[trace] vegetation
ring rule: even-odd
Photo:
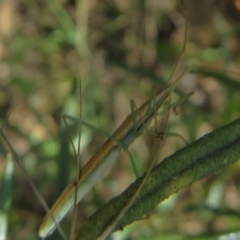
[[[0,6],[0,123],[7,122],[4,130],[9,140],[21,159],[27,171],[50,207],[76,172],[76,163],[69,141],[67,130],[61,117],[65,114],[79,117],[79,107],[82,106],[82,119],[102,130],[109,133],[116,129],[130,112],[130,100],[134,99],[136,106],[141,105],[151,94],[153,84],[160,90],[169,77],[183,47],[185,19],[180,1],[56,1],[1,1]],[[160,161],[185,146],[181,138],[170,136],[178,133],[189,143],[239,117],[239,75],[232,73],[239,70],[239,13],[237,7],[227,0],[210,6],[206,2],[199,8],[196,1],[185,1],[189,26],[186,52],[175,75],[176,78],[190,66],[195,66],[179,83],[171,97],[172,102],[192,91],[196,93],[186,101],[169,112],[169,117],[158,118],[159,125],[164,126],[168,120],[168,135],[161,147]],[[239,223],[239,172],[240,164],[236,162],[180,191],[155,208],[146,219],[137,222],[116,233],[123,239],[181,239],[192,236],[196,239],[217,239],[227,233],[237,234]],[[45,213],[42,207],[26,180],[25,174],[15,165],[13,174],[12,191],[7,191],[8,198],[1,197],[11,203],[8,213],[8,226],[7,239],[38,239],[37,232]],[[79,204],[78,211],[77,229],[98,209],[109,200],[123,192],[136,179],[127,154],[123,152],[119,159],[106,173],[95,187]],[[81,159],[83,166],[106,139],[101,133],[83,126],[81,134],[82,140]],[[130,148],[140,173],[144,173],[148,165],[153,146],[151,136],[141,136]],[[8,150],[4,142],[0,140],[0,175],[6,178],[5,161]],[[74,143],[78,140],[77,122],[69,121],[69,127]],[[72,217],[71,213],[63,222],[63,228],[68,234]],[[80,79],[82,84],[82,103],[79,102],[78,83]],[[59,239],[55,232],[49,239]],[[2,180],[1,184],[10,182]],[[10,114],[6,121],[8,110]]]

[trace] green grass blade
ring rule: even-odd
[[[225,72],[221,70],[207,68],[201,67],[194,67],[191,71],[192,73],[196,73],[201,75],[214,78],[216,80],[221,83],[225,86],[235,90],[240,90],[240,87],[239,76],[238,79],[230,76],[229,73]]]
[[[1,182],[0,197],[0,239],[3,240],[7,239],[7,235],[8,215],[8,211],[11,205],[11,198],[12,184],[13,164],[12,157],[9,153],[9,155],[7,155],[5,167],[4,172],[2,176]]]

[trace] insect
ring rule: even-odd
[[[134,140],[136,137],[152,119],[155,115],[155,111],[159,109],[163,104],[169,95],[169,92],[166,90],[162,90],[156,94],[156,99],[147,101],[134,112],[134,117],[131,113],[117,130],[113,133],[112,137],[107,140],[102,146],[93,156],[83,168],[79,170],[80,172],[78,181],[77,200],[78,203],[83,197],[90,189],[94,183],[98,180],[100,176],[106,168],[116,160],[120,153],[123,148],[127,148]],[[66,188],[62,194],[52,208],[50,213],[47,214],[39,230],[39,234],[41,237],[45,237],[55,229],[56,225],[52,218],[53,216],[58,223],[74,205],[74,197],[76,185],[75,178]],[[170,91],[174,85],[174,84],[168,87]]]
[[[186,70],[178,79],[173,82],[172,81],[173,76],[185,50],[187,29],[187,23],[186,25],[184,43],[182,52],[170,76],[165,88],[158,92],[155,96],[144,103],[129,115],[126,119],[113,134],[92,157],[83,168],[79,169],[79,176],[68,185],[45,217],[39,229],[39,236],[44,238],[54,231],[57,225],[68,212],[70,210],[77,204],[92,187],[102,174],[104,170],[116,160],[122,150],[123,149],[127,149],[128,147],[153,118],[169,96],[176,85],[189,69]]]
[[[59,222],[64,216],[74,205],[74,197],[76,186],[78,186],[77,201],[81,199],[96,181],[107,166],[116,160],[122,149],[127,148],[129,144],[133,141],[155,116],[157,110],[162,106],[166,99],[170,96],[171,92],[177,83],[177,81],[171,83],[172,77],[170,77],[169,83],[162,91],[157,93],[155,97],[150,99],[140,107],[132,112],[112,136],[97,152],[80,172],[79,178],[76,184],[75,180],[69,184],[63,194],[56,203],[51,211],[47,215],[40,229],[40,236],[43,237],[47,236],[52,231],[56,228],[56,222]],[[174,74],[175,68],[172,74]]]
[[[98,179],[105,169],[117,159],[122,149],[127,148],[133,142],[136,137],[148,124],[156,114],[156,113],[170,95],[172,91],[178,82],[185,74],[190,69],[188,69],[176,80],[172,82],[173,76],[185,50],[187,29],[187,23],[186,25],[184,43],[182,52],[170,76],[165,88],[160,91],[151,99],[142,104],[139,108],[132,112],[113,134],[93,156],[83,168],[79,170],[79,176],[77,180],[74,179],[66,188],[48,213],[45,217],[39,231],[39,236],[43,238],[50,234],[56,227],[56,223],[60,222],[69,210],[73,208],[74,203],[78,203]],[[76,201],[73,200],[76,193]]]

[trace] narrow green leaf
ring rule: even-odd
[[[196,67],[191,70],[192,73],[202,74],[201,75],[214,78],[214,79],[228,87],[235,90],[239,90],[240,88],[239,76],[238,78],[231,77],[227,72],[223,72],[222,70],[216,70],[208,68],[200,67]]]
[[[214,173],[219,170],[224,169],[229,165],[240,159],[240,118],[231,123],[220,128],[208,134],[175,153],[156,166],[151,172],[147,180],[145,185],[134,203],[129,209],[127,213],[117,225],[115,229],[120,229],[129,224],[139,219],[143,216],[149,213],[162,201],[182,188],[190,185],[194,182],[202,178]],[[94,214],[89,219],[82,227],[79,232],[76,239],[92,240],[97,238],[112,222],[128,201],[135,192],[141,182],[142,176],[127,188],[123,193],[106,204]]]
[[[8,211],[11,205],[11,198],[12,182],[13,164],[12,157],[9,153],[9,155],[7,155],[4,172],[2,176],[1,182],[0,195],[0,239],[3,240],[7,239],[7,227],[8,215]]]

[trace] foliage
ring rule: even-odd
[[[78,118],[80,105],[77,83],[80,79],[82,83],[82,118],[98,128],[110,133],[123,121],[130,111],[130,99],[134,99],[137,107],[151,95],[151,86],[163,87],[170,74],[183,46],[184,24],[183,8],[179,1],[59,1],[24,1],[4,1],[0,3],[1,18],[0,31],[0,123],[6,122],[5,132],[37,187],[49,205],[54,202],[75,173],[74,155],[69,144],[67,131],[62,121],[62,116],[66,113]],[[178,133],[190,143],[207,133],[239,117],[239,75],[229,73],[239,69],[239,46],[238,42],[239,16],[231,1],[222,1],[199,12],[196,1],[186,1],[187,19],[189,26],[186,52],[175,77],[182,73],[188,66],[197,65],[192,71],[185,76],[171,97],[172,101],[191,91],[195,92],[193,97],[170,112],[168,127],[169,134]],[[235,232],[240,220],[230,211],[220,211],[228,209],[236,212],[240,205],[239,190],[239,163],[235,163],[179,192],[161,204],[151,213],[151,217],[128,227],[121,234],[123,239],[141,239],[146,238],[181,239],[187,235],[203,236],[207,239],[216,239],[224,233]],[[12,202],[9,218],[8,239],[38,239],[37,230],[45,213],[26,181],[24,174],[18,168],[14,168]],[[82,225],[89,216],[104,203],[122,192],[135,179],[127,154],[123,153],[116,164],[106,174],[80,204],[78,211],[78,225]],[[106,138],[92,129],[83,127],[81,134],[82,138],[81,159],[84,165],[103,142]],[[152,145],[151,137],[145,136],[140,138],[129,148],[136,159],[136,165],[143,174],[147,167]],[[167,137],[163,145],[159,161],[185,146],[180,138]],[[7,150],[1,140],[0,145],[0,172],[2,176]],[[69,127],[74,143],[77,139],[77,123],[70,122]],[[71,215],[63,223],[64,230],[69,231]],[[159,123],[164,125],[167,120],[159,117]],[[60,239],[55,234],[51,239]],[[10,114],[6,121],[6,114],[10,110]]]

